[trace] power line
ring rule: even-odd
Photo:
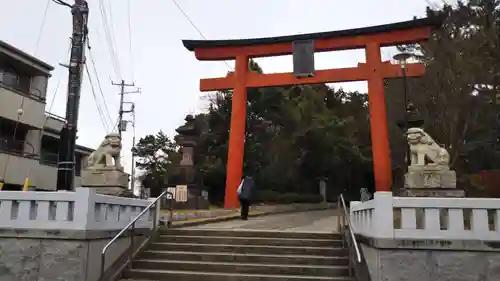
[[[90,82],[92,94],[94,99],[95,104],[103,126],[106,131],[109,132],[109,129],[106,122],[105,121],[104,115],[97,99],[97,94],[96,96],[95,90],[92,79],[91,80],[90,72],[89,72],[87,64],[85,64],[85,68],[89,82]]]
[[[47,0],[44,13],[40,27],[37,40],[36,42],[34,54],[36,56],[41,39],[43,32],[44,27],[45,25],[48,12],[49,5],[51,1],[49,0]]]
[[[96,64],[92,55],[91,48],[90,44],[87,44],[87,45],[89,52],[89,58],[90,58],[94,73],[96,79],[100,94],[103,100],[103,102],[107,115],[108,119],[109,117],[110,124],[113,124],[113,120],[112,120],[110,112],[102,88],[97,69]]]
[[[121,71],[119,56],[119,54],[116,50],[116,40],[114,26],[114,22],[113,9],[110,0],[107,0],[107,2],[109,10],[109,25],[111,38],[115,54],[115,56],[117,60],[117,65],[120,71]],[[106,11],[106,6],[103,4],[104,11]]]
[[[175,5],[176,5],[179,10],[184,16],[192,26],[199,34],[203,39],[207,40],[207,39],[203,34],[201,31],[194,23],[187,14],[180,6],[176,1],[177,0],[172,0]]]
[[[54,106],[55,99],[57,95],[60,84],[61,84],[63,75],[62,72],[59,72],[60,75],[59,75],[54,93],[51,100],[49,104],[49,107],[47,111],[50,112],[52,111],[52,107]],[[66,51],[66,56],[67,58],[70,54],[71,48],[71,37],[70,40],[67,52]]]
[[[128,35],[129,41],[129,46],[130,58],[131,68],[132,80],[136,80],[134,78],[134,60],[133,55],[132,36],[132,26],[131,7],[131,0],[127,0],[127,4],[128,22],[128,27],[129,37]]]
[[[53,0],[51,1],[59,5],[66,6],[70,8],[72,8],[72,5],[71,5],[66,2],[62,0]]]
[[[113,128],[112,127],[111,131],[115,131],[115,129],[118,129],[118,125],[120,121],[120,118],[119,115],[114,123]]]
[[[62,75],[63,74],[59,75],[55,90],[51,100],[49,104],[48,112],[51,112],[53,106],[55,101],[55,99],[57,95],[59,87],[62,81]]]
[[[107,42],[108,50],[110,57],[111,62],[114,72],[115,76],[118,78],[122,77],[121,75],[121,71],[117,54],[114,44],[114,39],[113,41],[114,34],[112,34],[110,30],[109,25],[106,9],[104,5],[103,0],[99,0],[99,7],[105,35],[105,39]]]
[[[191,25],[198,33],[203,39],[207,40],[207,39],[203,34],[201,31],[194,23],[190,18],[188,15],[177,2],[176,0],[172,0],[172,1],[183,15],[186,19]],[[232,71],[234,71],[234,70],[225,60],[224,62],[228,68]]]

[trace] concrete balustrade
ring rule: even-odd
[[[500,248],[498,247],[500,239],[500,199],[492,198],[442,198],[420,197],[394,197],[391,192],[375,192],[373,200],[362,202],[351,202],[350,213],[350,220],[364,256],[373,281],[385,280],[389,281],[404,280],[412,281],[425,280],[483,280],[492,281],[500,279]]]
[[[500,199],[492,198],[435,198],[393,197],[390,192],[377,192],[372,200],[364,202],[351,202],[351,221],[356,233],[368,237],[398,239],[430,239],[500,241]]]
[[[143,200],[102,195],[89,188],[76,188],[75,192],[36,192],[0,191],[0,259],[0,263],[5,270],[0,270],[0,280],[19,280],[24,279],[37,280],[97,281],[100,275],[101,263],[101,251],[106,244],[134,218],[150,204],[152,200]],[[134,232],[128,231],[112,245],[106,255],[105,271],[117,269],[128,256],[129,247],[134,240],[134,249],[143,243],[154,225],[154,212],[160,212],[159,208],[146,212],[136,223]]]
[[[0,192],[0,229],[58,230],[121,230],[134,218],[150,204],[151,200],[141,200],[96,194],[95,190],[87,188],[77,188],[75,192],[38,192],[4,191]],[[152,228],[155,210],[152,209],[141,217],[136,223],[136,228]]]

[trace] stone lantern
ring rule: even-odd
[[[208,196],[202,189],[198,174],[196,171],[194,159],[194,153],[201,133],[196,123],[196,121],[193,115],[187,115],[185,119],[185,124],[176,129],[177,134],[175,137],[176,142],[181,146],[180,150],[181,154],[181,160],[177,168],[175,183],[177,186],[182,185],[187,186],[188,197],[186,202],[181,203],[176,201],[175,208],[182,209],[182,208],[197,209],[201,209],[208,208],[209,205],[208,200]]]
[[[187,115],[185,119],[186,123],[175,130],[179,134],[175,137],[177,142],[181,147],[181,160],[179,164],[179,180],[184,184],[194,184],[195,178],[194,160],[193,159],[194,155],[194,151],[199,137],[199,133],[196,125],[195,118],[191,115]]]

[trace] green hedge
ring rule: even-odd
[[[290,193],[292,192],[286,193],[280,193],[275,191],[269,190],[258,190],[255,195],[254,201],[255,203],[278,204],[306,203],[319,203],[323,201],[322,196],[318,194],[308,194]]]

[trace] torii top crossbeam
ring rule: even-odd
[[[246,110],[246,89],[250,87],[261,87],[356,81],[368,80],[370,116],[375,182],[377,191],[389,191],[392,183],[392,170],[390,158],[383,79],[401,76],[401,67],[381,60],[380,47],[414,43],[427,40],[433,28],[439,26],[442,21],[438,18],[426,18],[377,26],[337,31],[276,37],[252,39],[224,40],[183,40],[184,46],[190,51],[194,51],[196,58],[204,61],[235,60],[235,71],[222,78],[200,79],[200,91],[210,91],[234,89],[234,94],[233,98],[227,169],[225,207],[237,207],[237,198],[236,189],[239,184],[242,173]],[[314,40],[314,48],[315,52],[355,49],[365,49],[366,57],[366,63],[361,63],[356,67],[321,70],[316,70],[314,77],[298,78],[291,73],[260,74],[248,71],[248,58],[288,55],[292,54],[292,42],[300,40]],[[406,76],[421,76],[424,72],[424,66],[420,64],[408,64],[406,68]]]

